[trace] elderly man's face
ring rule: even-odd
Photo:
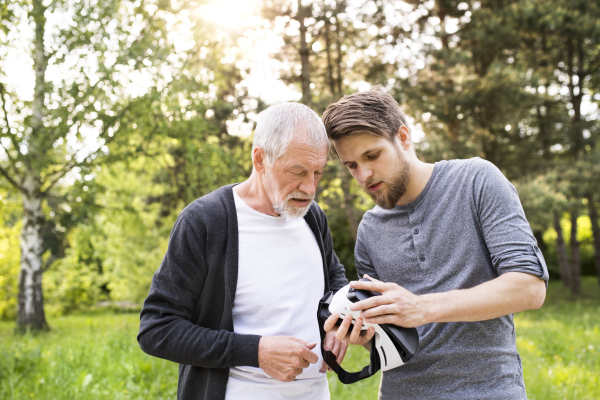
[[[286,152],[271,165],[266,162],[264,183],[266,192],[270,198],[274,210],[283,216],[299,218],[305,215],[314,199],[317,187],[327,163],[328,148],[326,143],[319,147],[300,141],[293,141],[289,146]]]

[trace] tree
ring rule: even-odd
[[[164,16],[172,10],[166,2],[88,1],[54,1],[48,5],[40,0],[33,0],[29,3],[18,1],[8,2],[1,10],[12,13],[13,17],[2,21],[3,31],[15,33],[2,36],[4,46],[16,46],[17,26],[24,19],[32,30],[31,55],[35,77],[34,93],[31,101],[20,96],[6,81],[6,75],[2,72],[0,87],[3,114],[0,137],[3,157],[0,161],[0,174],[19,192],[23,208],[17,323],[19,329],[47,329],[43,305],[42,282],[45,219],[44,205],[56,187],[65,186],[65,177],[89,175],[92,165],[102,156],[106,157],[109,145],[140,116],[144,115],[148,104],[157,93],[156,86],[165,81],[160,68],[172,65],[166,59],[172,50],[167,38],[168,28]],[[62,23],[49,26],[49,16]]]

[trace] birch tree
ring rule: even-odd
[[[48,210],[46,199],[58,187],[68,187],[68,181],[91,175],[90,167],[101,157],[105,161],[109,154],[108,145],[120,137],[119,133],[136,127],[135,120],[148,113],[149,107],[158,92],[157,88],[169,80],[169,68],[176,60],[166,58],[170,53],[168,31],[175,22],[169,4],[164,1],[114,1],[91,0],[80,1],[60,0],[48,1],[33,0],[29,1],[10,1],[0,6],[2,25],[0,69],[0,175],[18,190],[22,203],[22,230],[20,238],[21,253],[19,283],[17,325],[20,330],[30,329],[41,330],[48,327],[44,311],[42,284],[45,221]],[[28,55],[33,69],[33,96],[18,90],[18,83],[7,73],[11,54],[20,51]]]

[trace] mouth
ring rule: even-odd
[[[380,182],[374,184],[367,187],[368,190],[371,191],[375,192],[376,191],[382,186],[383,182],[384,181],[380,181]]]
[[[311,199],[305,199],[291,198],[293,199],[289,199],[294,202],[292,203],[300,207],[304,207],[310,204]]]

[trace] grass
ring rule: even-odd
[[[49,399],[176,399],[177,368],[175,364],[148,356],[139,350],[135,337],[138,326],[138,314],[107,314],[59,317],[49,321],[52,329],[49,333],[20,335],[13,334],[14,323],[0,322],[0,399]],[[561,286],[559,282],[552,282],[543,309],[521,313],[515,316],[519,351],[522,355],[526,387],[529,399],[600,399],[600,288],[594,279],[585,279],[583,283],[584,295],[577,299],[572,298]],[[330,372],[329,380],[332,400],[351,399],[377,399],[380,374],[350,386],[342,385]],[[368,363],[368,353],[361,348],[352,348],[343,365],[348,370],[358,370]]]

